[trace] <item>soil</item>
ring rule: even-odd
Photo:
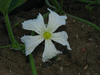
[[[57,29],[57,33],[59,31],[66,31],[68,34],[68,42],[69,42],[72,49],[71,51],[67,50],[67,48],[55,42],[54,43],[57,49],[63,51],[63,54],[57,55],[57,58],[54,58],[44,63],[41,59],[42,59],[42,55],[44,50],[44,42],[43,42],[37,47],[33,53],[33,55],[36,67],[37,73],[39,75],[100,75],[100,38],[100,32],[97,31],[85,23],[78,20],[72,17],[68,16],[68,18],[66,21],[66,25],[61,27]],[[21,51],[17,51],[11,48],[3,48],[1,49],[0,50],[0,75],[32,75],[31,66],[27,55],[27,58]],[[84,19],[89,21],[97,25],[98,26],[100,26],[100,6],[93,6],[94,8],[92,12],[91,12],[87,9],[85,7],[87,4],[76,2],[72,0],[68,0],[64,1],[64,11],[72,15],[77,16]],[[47,4],[42,7],[37,9],[35,8],[29,11],[21,11],[16,14],[12,15],[9,16],[13,32],[16,39],[21,45],[22,43],[20,40],[20,38],[24,35],[30,35],[31,33],[31,31],[24,30],[22,27],[22,25],[20,22],[16,27],[15,24],[22,20],[25,20],[34,19],[40,12],[42,15],[48,12],[47,8],[48,8]],[[5,21],[3,16],[0,16],[0,46],[12,45],[11,44],[7,31]],[[45,18],[45,23],[47,23],[47,18]]]

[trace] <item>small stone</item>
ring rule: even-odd
[[[80,73],[77,74],[80,75]]]
[[[75,22],[75,19],[72,21]]]
[[[82,69],[86,70],[88,67],[88,65],[87,65]]]
[[[97,48],[97,45],[96,46]]]
[[[63,71],[63,67],[60,67],[60,70]]]
[[[19,36],[16,38],[21,38]]]
[[[38,68],[40,67],[35,67]]]
[[[84,24],[81,26],[84,27]]]
[[[76,34],[76,38],[78,38],[78,34]]]
[[[10,71],[11,73],[11,70]]]
[[[98,73],[95,73],[95,75],[98,75]]]
[[[87,40],[92,41],[92,39],[90,38]]]

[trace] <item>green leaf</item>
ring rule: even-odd
[[[9,7],[12,0],[0,0],[0,10],[3,14],[7,13]]]
[[[12,11],[12,10],[26,2],[28,0],[12,0],[12,1],[8,10],[8,13]]]

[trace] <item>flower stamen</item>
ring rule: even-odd
[[[51,35],[51,33],[46,31],[43,36],[44,36],[45,39],[50,39]]]

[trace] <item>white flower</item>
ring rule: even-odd
[[[25,47],[26,55],[28,55],[33,52],[36,47],[44,40],[45,40],[45,46],[44,51],[42,56],[42,60],[43,62],[47,61],[47,60],[52,58],[58,54],[61,54],[62,52],[57,50],[51,40],[53,40],[63,45],[63,46],[67,46],[68,49],[71,50],[70,46],[67,40],[68,38],[68,36],[66,32],[65,31],[54,33],[55,30],[62,25],[65,25],[66,21],[65,20],[67,19],[66,15],[64,16],[60,16],[56,13],[49,9],[48,10],[50,11],[48,24],[46,28],[46,24],[44,24],[44,20],[42,15],[40,13],[37,18],[38,19],[36,19],[25,21],[21,24],[23,24],[23,28],[27,30],[32,30],[33,32],[33,29],[36,33],[40,34],[35,36],[24,35],[21,39],[22,42],[25,43]]]

